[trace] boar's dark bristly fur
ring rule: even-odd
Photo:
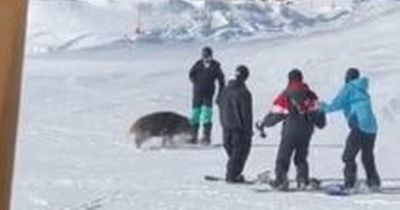
[[[173,112],[158,112],[143,116],[136,121],[131,128],[130,132],[135,135],[135,143],[138,148],[147,140],[153,137],[161,137],[163,146],[167,143],[172,143],[172,138],[176,135],[183,134],[187,134],[192,135],[192,131],[189,120],[186,117]]]

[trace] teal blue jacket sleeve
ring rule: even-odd
[[[320,107],[323,111],[327,113],[332,112],[338,111],[344,109],[347,103],[348,97],[348,90],[347,86],[344,86],[330,104],[322,102]]]

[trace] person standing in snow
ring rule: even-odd
[[[358,69],[354,68],[350,68],[346,73],[345,84],[338,94],[330,104],[325,103],[321,103],[321,109],[327,113],[343,110],[345,116],[348,122],[350,132],[346,140],[346,144],[342,158],[345,165],[344,170],[344,179],[345,177],[344,188],[351,189],[355,187],[357,176],[356,157],[361,150],[361,158],[367,177],[367,185],[373,190],[378,190],[380,186],[380,178],[376,168],[374,154],[373,152],[378,128],[376,118],[374,114],[371,102],[371,98],[368,92],[368,87],[369,83],[367,77],[360,78],[360,73]]]
[[[219,87],[217,99],[225,85],[225,81],[223,72],[222,72],[220,63],[213,58],[213,51],[210,47],[206,47],[202,49],[202,58],[194,64],[189,73],[190,80],[193,85],[193,96],[192,107],[191,124],[193,128],[193,133],[194,137],[190,142],[194,144],[198,143],[198,132],[201,124],[203,127],[203,137],[201,141],[202,144],[209,145],[211,142],[212,120],[213,112],[213,99],[215,92],[215,82],[218,81]]]
[[[297,185],[299,189],[305,189],[309,183],[309,166],[307,161],[310,141],[314,131],[315,126],[322,129],[326,123],[325,114],[318,110],[318,97],[303,81],[303,76],[301,70],[295,69],[288,73],[289,82],[287,87],[274,101],[272,110],[267,114],[263,120],[257,124],[258,129],[265,127],[271,127],[283,121],[280,144],[278,150],[275,166],[275,180],[269,184],[276,189],[284,191],[288,190],[289,184],[287,175],[293,153],[294,153],[294,161],[297,171]]]
[[[246,66],[240,65],[235,71],[235,79],[231,80],[221,94],[218,102],[220,113],[220,119],[223,130],[223,142],[224,148],[228,156],[228,160],[226,168],[226,181],[229,183],[241,183],[245,181],[244,177],[242,174],[244,167],[250,151],[251,144],[251,140],[253,132],[252,127],[253,123],[252,100],[252,96],[245,83],[249,75],[249,71]]]

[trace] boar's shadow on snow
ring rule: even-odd
[[[179,143],[186,143],[193,137],[191,126],[189,121],[187,117],[181,115],[173,112],[156,112],[144,116],[138,119],[132,126],[129,132],[134,135],[135,144],[137,148],[141,147],[143,143],[154,137],[161,137],[162,142],[161,145],[163,147],[169,146],[173,146],[178,142],[175,142],[175,137],[179,137]]]

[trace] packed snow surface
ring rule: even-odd
[[[130,45],[140,42],[154,43],[177,42],[230,41],[249,39],[281,36],[307,34],[317,31],[341,27],[357,22],[361,22],[387,12],[392,9],[397,2],[393,0],[337,0],[327,1],[323,0],[295,1],[288,5],[282,5],[273,1],[265,3],[259,0],[250,1],[242,0],[229,1],[223,0],[200,1],[196,0],[167,0],[149,1],[127,0],[118,1],[96,0],[32,0],[29,8],[28,50],[30,54],[93,48],[108,46]],[[336,2],[335,7],[332,6],[332,2]]]

